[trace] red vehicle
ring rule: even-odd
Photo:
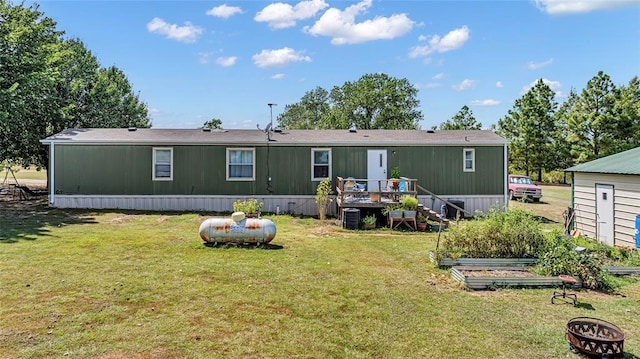
[[[509,175],[508,178],[509,197],[511,200],[523,198],[527,200],[531,200],[534,202],[538,202],[542,196],[542,192],[541,188],[531,181],[530,177],[523,175]]]

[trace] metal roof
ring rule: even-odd
[[[432,145],[472,145],[476,146],[487,145],[505,145],[507,141],[490,130],[462,130],[442,131],[408,130],[294,130],[270,131],[268,135],[263,131],[257,129],[251,130],[245,129],[215,130],[207,131],[200,129],[155,129],[151,128],[129,129],[125,128],[109,129],[68,129],[40,141],[46,144],[53,143],[60,144],[64,143],[75,144],[179,144],[186,145],[209,144],[262,145],[269,143],[269,145],[338,145],[342,146],[409,145],[427,146]]]
[[[640,175],[640,147],[633,149],[598,159],[571,167],[564,170],[568,172],[583,172],[598,173],[621,174]]]

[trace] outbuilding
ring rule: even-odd
[[[387,179],[392,168],[398,167],[403,177],[414,179],[423,188],[436,195],[418,191],[418,198],[428,207],[439,208],[439,198],[463,201],[467,212],[487,211],[493,206],[503,207],[507,199],[507,141],[490,131],[362,130],[259,130],[147,129],[68,129],[40,141],[49,146],[50,155],[49,172],[49,198],[52,206],[63,208],[108,208],[117,209],[230,211],[235,200],[254,197],[264,203],[263,211],[310,215],[317,215],[315,196],[319,182],[325,178],[331,179],[335,189],[337,178]],[[330,214],[336,214],[336,207],[332,206]]]
[[[574,229],[585,236],[596,239],[601,242],[613,246],[640,247],[640,243],[636,240],[640,214],[640,147],[571,167],[564,171],[571,172],[573,221]]]

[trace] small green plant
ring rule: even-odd
[[[400,200],[401,205],[402,203],[402,208],[405,210],[412,211],[416,211],[418,207],[418,199],[415,197],[411,195],[403,195]]]
[[[244,212],[247,216],[251,217],[252,216],[259,217],[261,214],[263,203],[254,198],[243,200],[238,200],[233,202],[233,208],[234,212]]]
[[[321,180],[317,187],[317,191],[315,199],[318,209],[319,218],[322,222],[326,219],[326,215],[327,209],[332,200],[329,196],[333,193],[331,185],[331,180],[327,178],[322,180]]]
[[[400,203],[395,203],[387,205],[382,211],[382,214],[386,216],[387,215],[392,211],[403,211],[404,208],[402,204]]]
[[[396,166],[391,169],[391,174],[390,172],[391,178],[398,179],[400,178],[400,171],[399,167]]]
[[[372,225],[376,224],[377,220],[377,218],[373,215],[370,215],[363,217],[362,222],[363,224],[368,225]]]

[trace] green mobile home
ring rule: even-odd
[[[50,202],[52,206],[64,208],[110,208],[152,210],[185,210],[230,211],[234,200],[252,197],[264,202],[264,211],[312,215],[318,214],[314,199],[318,182],[324,178],[349,177],[385,180],[393,167],[400,167],[401,176],[416,179],[420,186],[444,199],[463,201],[467,210],[472,213],[476,210],[486,211],[492,206],[506,203],[507,141],[490,131],[360,130],[277,130],[266,132],[258,130],[150,129],[120,129],[69,129],[40,141],[49,146],[50,156]],[[427,206],[439,209],[440,199],[419,191],[418,198]]]

